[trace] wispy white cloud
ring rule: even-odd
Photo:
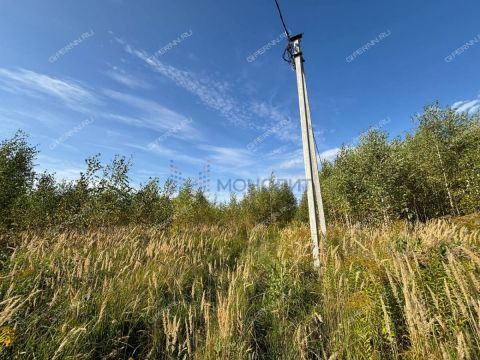
[[[275,166],[276,169],[285,170],[289,169],[302,168],[304,167],[303,151],[302,147],[298,149],[288,153],[281,153],[282,160]],[[341,148],[332,148],[322,151],[319,155],[319,159],[321,160],[334,161],[339,152]],[[276,153],[279,154],[279,152]]]
[[[459,101],[453,104],[452,107],[454,109],[459,113],[464,113],[473,114],[480,110],[480,99],[474,99],[476,100]]]
[[[197,157],[190,156],[184,153],[179,152],[173,149],[167,147],[161,144],[156,143],[151,146],[146,146],[133,143],[125,143],[121,145],[138,150],[150,153],[158,156],[162,158],[167,159],[179,161],[183,161],[187,163],[194,164],[201,164],[205,161]]]
[[[302,148],[299,148],[293,151],[277,153],[276,156],[281,161],[274,165],[274,168],[280,170],[285,170],[295,168],[299,168],[303,166],[303,155]]]
[[[267,130],[273,127],[276,129],[275,133],[278,138],[285,141],[300,142],[300,134],[295,122],[291,121],[287,112],[267,102],[253,101],[251,105],[252,113],[267,120],[267,123],[264,125],[263,130]],[[282,126],[278,126],[281,122]]]
[[[478,112],[479,110],[480,112],[480,104],[478,104],[474,106],[470,109],[469,113],[471,114],[474,114]]]
[[[106,75],[115,81],[130,88],[135,89],[139,88],[146,89],[152,88],[150,87],[152,86],[142,79],[126,73],[125,71],[121,70],[116,67],[112,67],[112,69],[105,72]]]
[[[340,151],[340,148],[333,148],[324,151],[319,154],[320,159],[323,160],[331,161],[335,160],[335,159]]]
[[[181,122],[186,123],[187,117],[163,106],[156,102],[113,90],[103,90],[103,94],[115,101],[128,105],[134,109],[134,116],[101,111],[104,99],[101,94],[90,89],[76,81],[62,79],[24,69],[10,69],[0,68],[0,88],[11,93],[37,98],[50,97],[59,100],[70,108],[95,117],[109,118],[120,121],[131,126],[148,128],[158,131],[166,131]],[[199,131],[190,124],[190,120],[187,125],[183,126],[180,131],[174,132],[177,138],[197,139],[201,137]]]
[[[301,158],[291,158],[293,159],[286,160],[278,165],[278,169],[282,169],[283,170],[287,169],[298,168],[302,166],[303,164],[303,159]]]
[[[230,168],[235,167],[246,167],[250,165],[255,162],[251,156],[250,152],[243,148],[238,148],[226,147],[207,145],[201,145],[200,148],[208,153],[208,159],[212,161],[213,164],[226,166]]]
[[[70,181],[78,179],[80,175],[80,173],[85,171],[85,168],[81,166],[70,161],[63,160],[50,156],[42,154],[39,154],[38,159],[39,164],[36,167],[37,172],[41,172],[46,171],[50,173],[54,173],[56,179]]]
[[[12,116],[12,113],[7,112],[6,113],[4,109],[0,109],[0,132],[2,135],[2,140],[5,135],[5,134],[12,133],[16,131],[21,128],[25,128],[23,122],[21,121],[13,114],[15,116]]]
[[[192,122],[185,116],[163,106],[154,101],[145,99],[140,97],[104,88],[103,93],[110,98],[134,108],[140,115],[136,117],[131,117],[123,115],[109,114],[107,116],[133,126],[149,128],[158,131],[165,131],[173,128],[177,129],[179,123],[185,124],[171,135],[178,138],[197,139],[201,137],[199,131],[191,125]]]
[[[47,75],[24,69],[11,70],[0,67],[0,83],[3,89],[13,93],[27,95],[35,97],[40,97],[46,95],[60,100],[67,105],[71,107],[77,107],[89,104],[95,104],[100,102],[93,92],[89,90],[78,82],[51,77]]]
[[[264,131],[289,118],[289,113],[279,107],[266,102],[255,100],[251,100],[241,101],[229,93],[232,85],[225,81],[221,81],[210,78],[206,76],[201,76],[190,71],[182,70],[167,64],[156,57],[149,55],[146,51],[135,48],[121,39],[115,38],[116,41],[123,46],[125,51],[143,61],[148,65],[156,72],[173,81],[176,85],[186,90],[195,96],[207,107],[217,112],[229,122],[237,126]],[[299,141],[298,131],[293,131],[296,125],[292,122],[290,126],[284,128],[275,134],[282,140],[295,141]]]
[[[82,119],[87,114],[96,120],[107,119],[121,122],[132,127],[152,129],[152,138],[145,140],[145,150],[150,151],[146,146],[162,133],[181,140],[202,140],[202,134],[191,119],[162,105],[155,101],[121,92],[108,89],[101,91],[90,89],[75,80],[66,80],[23,69],[8,69],[0,68],[0,89],[24,97],[32,97],[40,100],[23,109],[19,108],[14,111],[8,108],[0,109],[0,119],[3,119],[1,129],[11,132],[17,128],[28,129],[33,122],[40,123],[49,130],[48,136],[43,135],[50,143],[56,138],[53,134],[64,128],[66,123],[71,121],[72,117],[78,117],[78,113],[82,113]],[[197,160],[161,146],[158,143],[153,152],[164,157],[179,159],[189,162],[197,162]],[[56,109],[53,113],[43,104],[51,102],[57,99],[65,109],[74,110],[77,114]],[[56,170],[59,175],[70,178],[75,171],[66,172],[62,169],[68,169],[73,167],[66,164],[59,166],[52,164],[51,168]],[[106,103],[125,106],[125,112],[104,111]],[[77,149],[61,143],[72,151]],[[69,114],[63,118],[61,114]],[[60,131],[57,137],[63,135]]]
[[[286,149],[286,145],[279,147],[272,150],[264,154],[264,158],[268,159],[269,158],[275,158],[280,155],[284,153]]]
[[[6,103],[0,110],[0,124],[4,126],[4,122],[16,124],[16,129],[22,129],[33,135],[39,136],[44,132],[40,129],[47,130],[45,139],[50,142],[53,141],[55,136],[61,136],[62,132],[67,131],[69,126],[73,127],[87,118],[84,114],[67,112],[59,110],[51,110],[47,107],[42,105],[42,103],[37,103],[30,101],[28,106],[10,106]]]
[[[200,77],[194,73],[176,68],[161,61],[158,58],[150,56],[147,52],[133,48],[131,45],[125,43],[123,40],[116,38],[117,42],[123,45],[126,51],[147,63],[153,70],[161,74],[171,80],[178,86],[183,88],[197,97],[205,105],[210,108],[219,112],[225,118],[229,121],[237,125],[246,125],[249,121],[247,115],[238,102],[227,94],[225,83],[214,81],[210,79]]]

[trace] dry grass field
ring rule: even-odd
[[[480,228],[476,219],[458,221],[441,220],[415,226],[403,222],[379,228],[333,227],[323,254],[324,267],[320,281],[311,264],[308,227],[294,224],[286,228],[259,226],[250,230],[207,227],[181,232],[164,231],[149,227],[127,227],[63,233],[46,232],[42,234],[24,233],[14,238],[3,238],[0,292],[0,357],[5,359],[480,359]]]

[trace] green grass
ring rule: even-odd
[[[465,227],[459,222],[444,220],[412,227],[404,222],[378,228],[332,226],[322,259],[324,265],[321,278],[312,266],[308,228],[302,225],[292,225],[283,229],[261,226],[246,231],[222,229],[217,227],[192,229],[181,232],[169,232],[147,227],[132,227],[64,233],[27,233],[2,242],[0,297],[0,358],[5,359],[432,359],[480,359],[480,304],[480,230],[474,226]]]

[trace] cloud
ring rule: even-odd
[[[56,99],[71,109],[82,113],[86,113],[95,118],[113,119],[135,127],[151,129],[168,135],[168,138],[173,137],[180,139],[202,139],[199,130],[192,126],[192,120],[185,116],[163,106],[156,102],[121,92],[107,89],[103,90],[103,94],[89,89],[76,81],[57,78],[24,69],[6,69],[0,67],[0,89],[14,94],[41,99],[46,97]],[[57,127],[66,121],[53,114],[47,113],[40,107],[36,108],[32,104],[24,110],[19,109],[9,122],[16,120],[21,121],[22,124],[30,122],[29,118],[43,122],[50,127]],[[101,106],[105,105],[105,96],[132,108],[131,115],[123,113],[119,114],[102,110]],[[153,141],[158,134],[154,134],[149,141]]]
[[[4,122],[17,124],[15,129],[22,129],[31,135],[38,136],[47,134],[46,139],[50,142],[54,140],[83,121],[95,117],[82,113],[78,113],[69,111],[67,112],[62,109],[51,109],[42,102],[36,102],[26,99],[21,103],[29,106],[6,103],[0,108],[0,123],[2,126]]]
[[[129,125],[148,128],[158,131],[169,131],[170,136],[174,136],[178,138],[198,139],[200,136],[198,130],[191,126],[192,121],[185,116],[163,106],[154,101],[145,99],[132,95],[104,88],[103,93],[110,98],[134,108],[139,112],[140,116],[136,117],[132,117],[114,114],[106,114],[106,116],[123,122]]]
[[[122,39],[115,38],[118,42],[124,46],[125,51],[133,55],[147,63],[152,69],[173,81],[176,85],[183,88],[197,97],[206,106],[218,112],[225,118],[236,125],[246,126],[249,121],[247,115],[238,102],[226,93],[228,86],[224,83],[205,78],[200,77],[194,73],[178,69],[161,61],[157,58],[148,55],[145,51],[136,49],[125,43]]]
[[[216,165],[223,165],[227,167],[245,167],[253,164],[254,162],[252,158],[250,153],[246,149],[240,148],[222,147],[218,146],[206,145],[201,145],[200,148],[205,151],[209,153],[208,158],[210,160]]]
[[[290,118],[288,113],[266,102],[255,100],[240,101],[229,93],[232,86],[225,81],[218,81],[204,76],[200,76],[190,71],[182,70],[161,61],[156,57],[149,55],[146,51],[137,49],[128,44],[121,39],[115,38],[116,41],[123,46],[125,51],[143,61],[153,70],[174,82],[177,86],[181,87],[195,96],[207,107],[217,112],[229,122],[236,126],[264,131],[276,125],[280,122]],[[295,124],[292,122],[289,126],[283,127],[281,131],[276,132],[277,137],[282,140],[293,141],[299,141],[300,137],[294,129],[296,129]],[[265,119],[260,123],[259,118]]]
[[[479,110],[480,110],[480,98],[475,100],[459,101],[453,104],[452,108],[456,110],[457,113],[463,113],[461,112],[467,113],[471,115],[475,113]]]
[[[56,98],[71,107],[76,107],[91,104],[100,103],[95,95],[77,82],[64,80],[52,77],[25,69],[11,70],[0,68],[0,83],[3,89],[13,93],[20,93],[31,96],[36,97],[45,95]]]
[[[148,89],[152,87],[148,83],[141,79],[128,74],[121,70],[119,70],[115,67],[113,67],[112,70],[106,71],[105,74],[112,79],[117,82],[121,84],[129,87],[133,89],[141,88],[144,89]]]
[[[284,111],[280,110],[280,108],[268,103],[259,101],[253,101],[251,107],[252,111],[254,114],[270,121],[262,130],[267,131],[273,127],[275,130],[275,134],[280,139],[285,141],[300,142],[301,138],[299,129],[294,122],[290,120],[290,116]],[[281,126],[277,125],[281,124]]]
[[[478,105],[473,106],[469,111],[470,114],[474,114],[478,112],[480,109],[480,104],[476,104]]]
[[[457,108],[462,105],[465,101],[459,101],[455,102],[453,105],[452,103],[452,108]]]
[[[161,144],[156,143],[151,146],[146,146],[130,143],[125,143],[121,145],[157,155],[163,158],[168,159],[179,161],[183,161],[187,163],[196,164],[201,164],[205,162],[200,158],[187,155],[166,147]]]
[[[284,153],[281,155],[282,161],[276,165],[275,166],[276,169],[278,169],[282,170],[296,168],[303,167],[303,152],[302,148],[300,148],[288,153]]]
[[[57,158],[49,156],[43,154],[39,154],[38,159],[39,163],[36,167],[37,172],[41,172],[46,171],[50,173],[54,173],[56,179],[60,181],[64,180],[69,181],[77,180],[80,176],[80,172],[85,172],[85,168],[69,161],[57,159]]]
[[[334,148],[323,151],[319,154],[321,160],[334,161],[340,151],[340,148]]]
[[[278,165],[278,168],[281,169],[286,169],[299,168],[297,167],[303,166],[303,158],[294,158],[287,160]]]
[[[289,153],[283,153],[282,155],[283,161],[276,165],[276,169],[292,169],[297,168],[304,167],[303,149],[301,148]],[[319,160],[322,161],[322,160],[333,161],[339,153],[340,148],[332,148],[324,151],[319,154]]]

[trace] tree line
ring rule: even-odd
[[[55,228],[59,229],[100,227],[132,224],[157,226],[162,228],[210,225],[253,225],[261,223],[285,224],[293,219],[297,206],[294,194],[287,185],[276,182],[273,176],[268,184],[258,187],[251,185],[242,199],[238,200],[233,193],[228,203],[209,200],[203,190],[195,188],[192,181],[188,180],[178,188],[170,178],[162,185],[157,178],[151,178],[137,189],[131,185],[130,171],[132,163],[126,157],[117,155],[110,163],[102,163],[100,153],[85,160],[85,169],[75,181],[58,181],[52,172],[35,173],[34,164],[39,149],[29,144],[28,136],[23,132],[19,131],[10,139],[3,140],[0,144],[0,230],[18,230]]]
[[[391,140],[386,132],[374,128],[361,136],[357,146],[343,146],[333,162],[324,161],[320,174],[326,211],[329,218],[348,223],[389,221],[399,219],[407,219],[413,221],[421,221],[449,215],[456,216],[480,211],[480,120],[479,113],[472,115],[458,112],[451,108],[442,108],[437,104],[426,106],[422,113],[414,117],[416,124],[415,130],[403,137],[398,137]],[[306,215],[306,199],[302,199],[303,219]]]
[[[74,228],[136,224],[154,225],[167,228],[218,224],[231,226],[263,224],[285,224],[293,220],[308,221],[306,195],[298,203],[288,184],[276,182],[273,175],[269,184],[258,187],[251,185],[241,200],[232,194],[229,202],[209,201],[202,189],[197,189],[188,181],[178,189],[171,179],[162,184],[154,177],[137,189],[132,187],[130,177],[131,161],[122,156],[117,156],[109,163],[103,164],[99,154],[87,159],[85,171],[75,181],[57,181],[52,173],[36,173],[33,165],[39,150],[30,144],[25,133],[17,132],[13,137],[0,142],[0,229]],[[382,222],[400,219],[423,221],[440,216],[465,214],[480,211],[480,135],[479,116],[460,113],[451,108],[444,109],[436,104],[426,107],[421,115],[416,116],[417,126],[412,133],[390,140],[386,132],[373,129],[361,136],[357,146],[343,146],[334,162],[323,161],[320,173],[325,206],[328,221],[339,221],[351,224],[358,222]]]

